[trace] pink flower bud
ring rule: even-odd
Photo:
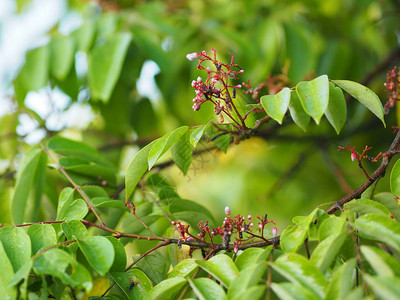
[[[247,219],[248,217],[248,220],[251,220],[252,216],[251,218],[251,215],[248,215]]]
[[[251,223],[250,222],[249,227],[253,227],[254,225],[255,224]]]
[[[176,222],[174,221],[171,222],[172,225],[176,225]]]
[[[259,229],[261,230],[263,226],[262,223],[259,223]]]
[[[202,78],[200,76],[197,78],[197,82],[200,83],[202,82]]]
[[[237,251],[239,250],[237,245],[235,245],[234,250],[235,253],[239,252]]]
[[[244,71],[245,70],[240,70],[239,73],[243,73]]]
[[[354,152],[352,152],[351,155],[351,160],[354,161],[357,159],[357,154]]]
[[[192,87],[195,88],[197,83],[194,79],[191,84]]]
[[[186,55],[186,58],[191,61],[197,58],[198,54],[199,53],[194,52],[192,53],[190,53]]]
[[[229,216],[231,213],[230,207],[228,206],[226,206],[225,209],[225,214]]]
[[[243,85],[240,84],[236,85],[236,88],[241,88],[242,86]]]
[[[212,54],[216,53],[216,50],[215,49],[211,49],[211,53],[214,53]]]
[[[278,231],[276,226],[274,226],[272,230],[272,235],[275,237],[277,235],[277,231]]]

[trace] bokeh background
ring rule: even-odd
[[[301,80],[325,74],[332,79],[347,79],[363,83],[375,91],[384,103],[386,99],[384,85],[386,72],[399,64],[400,1],[394,0],[304,0],[300,1],[270,0],[237,1],[233,0],[192,1],[186,0],[150,1],[116,0],[112,1],[34,0],[1,0],[0,8],[0,223],[11,224],[10,205],[16,170],[27,148],[57,133],[84,142],[98,149],[120,169],[116,185],[122,183],[128,163],[140,148],[161,135],[182,125],[196,126],[213,119],[213,107],[204,105],[198,113],[191,109],[194,91],[189,83],[198,76],[206,76],[196,70],[196,62],[185,59],[187,53],[216,49],[220,60],[229,60],[232,52],[236,62],[244,71],[241,79],[256,85],[274,76],[286,74],[290,81],[286,85],[292,88]],[[279,232],[297,215],[306,214],[319,205],[337,200],[366,179],[356,163],[351,163],[349,152],[337,152],[338,145],[373,146],[371,156],[386,150],[391,140],[391,126],[396,124],[396,112],[392,111],[387,117],[387,129],[377,119],[354,99],[348,99],[348,120],[341,134],[337,135],[325,119],[320,126],[310,125],[305,133],[286,118],[282,127],[272,124],[260,130],[258,136],[229,148],[227,154],[211,151],[195,157],[186,177],[174,166],[161,170],[160,175],[173,185],[180,196],[205,205],[219,221],[223,219],[225,206],[230,206],[234,214],[267,215],[278,223]],[[58,192],[68,183],[55,180],[47,186],[43,198],[46,209],[42,209],[40,219],[50,220],[55,215]],[[94,85],[92,78],[98,76],[114,82],[109,93],[99,94],[100,87]],[[115,58],[113,45],[120,36],[128,37],[128,48]],[[248,95],[238,94],[240,103],[255,103]],[[377,189],[387,190],[388,181],[383,179]],[[118,57],[122,68],[114,70],[109,66],[118,64]],[[200,147],[209,147],[209,142],[203,141]],[[366,168],[371,171],[375,166],[368,164]],[[116,187],[108,186],[110,193]],[[268,88],[261,92],[268,95]]]

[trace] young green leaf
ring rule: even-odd
[[[300,99],[300,101],[306,113],[314,119],[317,124],[319,124],[321,118],[325,112],[328,106],[329,100],[329,85],[328,78],[326,75],[322,75],[310,81],[303,81],[298,83],[296,87],[296,91]]]
[[[69,36],[64,36],[60,35],[52,38],[50,42],[50,71],[52,75],[58,80],[63,81],[69,73],[73,65],[75,50],[75,46],[74,39]]]
[[[213,257],[207,261],[200,260],[196,260],[196,263],[203,269],[214,277],[221,282],[224,286],[229,287],[229,286],[239,273],[237,268],[230,257],[224,254],[220,254]]]
[[[356,263],[355,259],[351,259],[338,268],[333,275],[331,280],[326,290],[326,300],[337,300],[335,299],[345,300],[352,288],[353,282],[353,274],[355,270]]]
[[[146,295],[146,299],[152,300],[155,299],[174,299],[174,298],[181,289],[187,282],[187,280],[181,277],[174,277],[162,281],[151,289],[149,291]]]
[[[140,300],[145,299],[148,291],[153,287],[151,282],[149,278],[141,270],[134,268],[124,272],[114,272],[110,274],[115,283],[120,287],[129,300]]]
[[[32,253],[35,254],[39,251],[38,250],[44,247],[48,247],[56,244],[57,242],[57,236],[53,226],[49,224],[34,224],[30,226],[29,227],[27,231],[27,232],[31,240],[32,249]]]
[[[114,251],[114,260],[109,272],[122,272],[125,270],[127,263],[127,258],[125,249],[123,245],[120,240],[112,236],[107,236],[106,238],[110,241],[113,247]]]
[[[388,275],[389,276],[395,275],[400,276],[400,262],[391,255],[385,251],[380,248],[371,246],[364,246],[364,245],[360,247],[362,255],[365,257],[373,269],[375,270],[376,274],[384,276]]]
[[[214,281],[208,278],[198,278],[191,280],[190,278],[189,281],[190,286],[197,297],[202,300],[207,300],[220,299],[222,300],[227,299],[223,288]]]
[[[77,46],[77,50],[87,52],[92,43],[95,32],[95,23],[90,21],[86,22],[81,26],[77,29],[71,33],[71,35],[74,39]]]
[[[31,243],[30,239],[28,235],[23,228],[19,227],[4,227],[0,229],[0,242],[2,243],[5,252],[13,267],[14,272],[17,272],[31,257]]]
[[[101,236],[90,236],[84,239],[78,239],[78,243],[81,250],[84,255],[89,263],[99,274],[103,276],[110,269],[113,264],[115,255],[114,250],[113,244],[105,237]]]
[[[272,245],[265,248],[266,249],[256,248],[249,248],[245,250],[239,255],[237,257],[235,261],[236,266],[237,266],[240,271],[246,268],[255,264],[257,265],[259,263],[267,260],[270,255],[272,249]]]
[[[293,283],[298,284],[308,289],[316,296],[320,298],[324,298],[324,290],[327,284],[326,280],[322,273],[304,257],[298,254],[294,253],[288,253],[279,257],[274,263],[270,263],[273,269],[279,273]]]
[[[74,193],[74,189],[67,187],[62,190],[59,196],[57,214],[57,220],[81,220],[86,216],[88,212],[88,208],[86,202],[82,199],[73,199]]]
[[[390,211],[383,205],[375,201],[368,199],[354,199],[353,201],[349,202],[344,205],[344,208],[354,212],[356,212],[360,215],[369,214],[369,213],[380,214],[386,216],[390,216]]]
[[[186,259],[181,261],[172,269],[172,271],[168,274],[168,278],[177,277],[188,277],[192,275],[198,268],[198,266],[194,259]]]
[[[378,299],[395,300],[399,299],[400,291],[400,278],[392,276],[371,276],[366,274],[362,277],[367,281],[368,285],[374,292]]]
[[[76,220],[72,220],[72,221],[62,223],[62,229],[66,236],[68,240],[79,239],[83,239],[89,236],[88,233],[87,228],[80,221]]]
[[[190,142],[193,146],[195,149],[198,143],[201,139],[204,133],[207,129],[209,127],[209,123],[205,124],[207,125],[203,125],[192,130],[191,134],[190,135]]]
[[[173,146],[188,130],[188,126],[183,126],[176,129],[172,132],[166,134],[160,138],[156,140],[149,152],[148,161],[148,166],[149,166],[148,170],[150,170],[161,156]]]
[[[384,119],[384,112],[382,104],[379,98],[373,91],[366,87],[358,83],[346,80],[332,80],[335,84],[348,93],[354,98],[360,102],[381,120],[386,128],[386,125]]]
[[[317,300],[322,299],[316,295],[312,292],[306,288],[298,284],[296,284],[284,282],[285,283],[273,283],[272,282],[271,287],[274,292],[280,299],[291,300]]]
[[[293,92],[290,99],[289,108],[290,114],[294,122],[304,131],[306,131],[306,128],[309,123],[310,119],[310,117],[304,110],[301,104],[299,97],[297,93]]]
[[[345,216],[339,216],[341,217],[334,216],[330,216],[330,217],[324,220],[321,224],[318,229],[318,238],[320,242],[329,237],[338,235],[344,231],[346,220]]]
[[[268,95],[262,96],[260,100],[263,107],[268,115],[275,120],[281,125],[284,116],[288,108],[291,96],[291,90],[285,86],[281,91],[274,95]]]
[[[390,176],[390,186],[392,194],[396,196],[400,196],[400,161],[398,160],[393,167]]]
[[[325,115],[332,126],[335,130],[337,134],[339,134],[346,121],[347,117],[347,111],[346,102],[342,90],[334,85],[331,81],[329,84],[329,102],[326,112],[325,110]]]
[[[368,214],[360,217],[356,219],[355,224],[355,228],[358,229],[360,235],[367,238],[383,242],[392,247],[398,251],[400,251],[400,223],[388,217],[382,215],[372,214]]]
[[[123,33],[118,33],[113,35],[106,43],[95,46],[88,56],[88,79],[93,98],[108,102],[119,77],[121,72],[123,63],[130,43],[132,38],[131,34],[127,32]]]
[[[389,210],[397,221],[400,222],[400,208],[396,201],[396,200],[392,193],[387,192],[383,192],[375,195],[374,198],[375,201],[380,203],[389,209]]]
[[[13,287],[9,286],[9,284],[14,275],[13,267],[7,255],[3,246],[2,242],[0,242],[0,265],[2,269],[0,273],[0,289],[1,295],[5,295],[6,296],[10,299],[16,298],[16,289]]]
[[[182,172],[185,176],[191,164],[191,163],[193,151],[193,147],[191,143],[190,142],[190,136],[189,132],[185,132],[185,134],[181,136],[181,138],[172,146],[171,151],[172,158],[174,162]]]

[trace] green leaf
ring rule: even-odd
[[[151,289],[146,296],[146,299],[152,300],[155,299],[164,299],[162,300],[174,299],[176,295],[186,283],[187,282],[185,278],[179,277],[174,277],[162,281]]]
[[[114,260],[114,249],[113,245],[106,237],[100,236],[90,236],[84,239],[78,239],[78,243],[81,250],[84,255],[91,266],[101,275],[105,275],[113,264]]]
[[[400,251],[400,223],[394,220],[384,216],[375,214],[368,214],[360,217],[356,219],[355,224],[355,228],[358,229],[360,235],[367,238],[383,242],[392,247],[398,251]]]
[[[252,287],[258,284],[265,273],[267,269],[268,265],[266,261],[254,264],[241,270],[239,274],[231,283],[228,290],[228,299],[242,299],[239,296],[242,291],[246,291]],[[250,298],[253,299],[255,298]]]
[[[170,213],[176,218],[186,221],[195,226],[201,221],[206,221],[207,219],[210,223],[214,223],[214,219],[210,211],[203,206],[199,204],[189,200],[178,199],[174,199],[169,206]]]
[[[161,282],[165,279],[167,271],[168,271],[167,267],[167,263],[165,257],[161,253],[157,251],[153,251],[153,252],[147,255],[139,261],[137,262],[136,266],[140,269],[151,279],[154,284],[157,284]],[[136,255],[132,260],[136,260],[140,255]]]
[[[226,295],[223,288],[214,281],[208,278],[198,278],[193,280],[189,279],[189,282],[190,286],[197,297],[201,300],[207,300],[222,299],[220,300],[226,299]]]
[[[258,300],[263,299],[264,293],[265,295],[266,285],[265,284],[259,285],[253,286],[251,287],[246,290],[243,290],[236,295],[231,299],[253,299],[255,300],[260,299]]]
[[[369,213],[380,214],[386,216],[390,216],[390,213],[388,209],[383,205],[375,201],[367,199],[356,199],[352,201],[345,204],[343,208],[348,209],[354,212],[356,212],[360,215],[369,214]]]
[[[172,132],[166,134],[160,138],[156,140],[149,152],[148,159],[148,166],[149,166],[148,170],[150,170],[161,156],[173,146],[188,130],[188,126],[183,126],[176,129]]]
[[[12,215],[14,224],[22,224],[25,219],[25,213],[27,205],[27,201],[30,193],[40,159],[42,150],[36,147],[35,147],[26,153],[17,174],[16,184],[11,207]]]
[[[325,239],[331,236],[335,236],[341,234],[344,230],[346,222],[346,217],[344,216],[339,217],[330,215],[330,217],[324,220],[321,224],[318,229],[318,238],[321,243],[324,239]]]
[[[338,299],[344,300],[351,290],[353,285],[353,274],[355,270],[356,264],[355,259],[351,259],[338,268],[333,275],[331,280],[326,290],[326,300],[334,300]]]
[[[34,262],[33,266],[36,274],[39,275],[51,275],[60,279],[64,284],[69,285],[73,287],[83,288],[87,291],[90,291],[92,287],[92,279],[90,274],[86,268],[79,263],[75,261],[75,258],[65,251],[55,248],[44,253],[37,258]]]
[[[153,142],[147,145],[138,152],[133,158],[130,162],[127,169],[126,174],[125,180],[126,200],[129,201],[137,184],[138,184],[140,180],[147,170],[148,166],[148,159],[149,153],[151,149],[155,142],[154,140]]]
[[[118,33],[112,36],[106,43],[95,46],[88,56],[88,77],[90,89],[92,93],[93,98],[108,102],[109,99],[120,75],[125,57],[132,38],[131,34],[127,32],[123,33]]]
[[[21,280],[26,280],[27,282],[30,271],[31,270],[33,265],[33,261],[30,259],[15,273],[9,284],[9,286],[13,286],[18,284]]]
[[[110,274],[115,283],[119,286],[128,298],[130,300],[138,300],[145,299],[147,292],[152,288],[152,284],[149,278],[139,269],[134,268],[124,272],[114,272]]]
[[[190,135],[190,142],[195,149],[198,143],[201,139],[204,133],[209,126],[209,123],[205,124],[207,125],[203,125],[192,130],[191,134]]]
[[[109,197],[95,197],[91,199],[91,201],[94,207],[105,207],[116,208],[129,211],[125,204],[122,200],[107,198]]]
[[[332,126],[335,130],[337,134],[339,134],[346,121],[347,117],[347,111],[346,102],[342,90],[334,85],[331,81],[329,84],[329,102],[326,112],[325,110],[325,115]]]
[[[322,273],[314,266],[304,257],[298,254],[294,253],[288,253],[279,257],[275,262],[270,264],[276,271],[293,283],[298,284],[308,289],[316,296],[320,298],[324,298],[324,290],[327,284],[326,280]]]
[[[306,288],[298,284],[288,283],[273,283],[272,282],[271,287],[274,292],[280,299],[291,300],[316,300],[321,299],[316,295]]]
[[[400,160],[398,160],[393,167],[390,176],[390,186],[392,194],[397,195],[395,196],[400,196]]]
[[[310,116],[305,112],[300,101],[299,97],[297,93],[291,93],[291,97],[289,105],[289,108],[290,114],[295,124],[305,131],[306,131],[306,127],[308,126],[310,120]]]
[[[400,222],[400,208],[394,197],[392,193],[386,192],[381,193],[377,194],[374,196],[374,200],[382,204],[389,209],[389,210],[397,221]]]
[[[281,125],[284,116],[288,108],[291,96],[291,91],[289,88],[285,87],[278,93],[274,95],[268,95],[262,96],[260,100],[263,107],[268,115],[275,120]]]
[[[71,35],[75,40],[77,46],[77,50],[86,52],[88,50],[92,43],[95,32],[95,23],[90,21],[86,22],[81,26],[73,32],[72,31]]]
[[[326,238],[321,242],[320,242],[311,255],[310,262],[316,266],[322,273],[326,272],[339,252],[342,247],[347,236],[345,232],[340,234],[331,236]]]
[[[354,98],[360,102],[381,120],[386,128],[386,125],[384,119],[384,112],[382,104],[379,98],[373,91],[366,87],[358,83],[346,80],[333,80],[334,83],[349,94]]]
[[[2,294],[7,296],[11,299],[16,298],[16,290],[12,287],[9,286],[9,284],[14,275],[13,267],[9,259],[1,241],[0,242],[0,265],[2,269],[0,273],[0,291]]]
[[[322,75],[310,81],[303,81],[298,83],[296,87],[296,91],[300,99],[300,101],[306,113],[314,119],[317,124],[319,124],[321,118],[325,112],[328,107],[329,99],[329,85],[328,78],[326,75]]]
[[[222,151],[222,152],[227,153],[227,151],[231,142],[231,135],[229,134],[224,134],[212,140],[212,141],[216,147]]]
[[[186,175],[191,163],[193,151],[192,143],[191,145],[190,140],[190,135],[188,131],[172,146],[171,151],[172,158],[174,162],[183,173],[185,175]]]
[[[82,199],[73,199],[74,193],[74,189],[67,187],[62,190],[59,196],[57,214],[57,220],[68,220],[66,221],[75,220],[81,220],[86,216],[88,212],[88,208],[86,202]]]
[[[198,266],[194,259],[186,259],[181,261],[174,267],[170,273],[169,272],[168,278],[177,277],[188,277],[194,274],[194,273],[198,268]]]
[[[69,36],[60,36],[62,35],[51,38],[53,39],[50,42],[50,71],[52,75],[58,80],[62,81],[66,78],[70,71],[74,61],[75,48],[75,44],[73,38]]]
[[[72,220],[72,221],[62,223],[62,229],[65,234],[66,235],[68,240],[71,240],[79,238],[79,239],[83,239],[87,237],[88,237],[88,232],[85,226],[80,221],[76,220]]]
[[[29,237],[25,230],[19,227],[4,227],[0,229],[0,241],[4,248],[5,252],[13,267],[14,272],[16,272],[30,259],[31,255],[31,242]]]
[[[207,261],[200,260],[196,260],[196,262],[199,266],[218,280],[227,288],[239,273],[237,268],[230,257],[224,254],[220,254],[213,257]]]
[[[125,249],[120,240],[116,238],[111,236],[107,236],[106,238],[110,241],[113,247],[114,251],[114,260],[109,272],[122,272],[125,270],[127,263],[127,258]]]
[[[32,253],[35,254],[42,248],[51,246],[57,244],[57,236],[53,226],[49,224],[34,224],[30,226],[29,227],[27,231],[27,232],[30,238],[32,247]]]
[[[249,248],[245,250],[239,255],[237,257],[235,261],[236,266],[237,266],[240,271],[247,267],[260,263],[267,260],[271,253],[272,248],[273,246],[272,245],[265,248],[266,249],[256,248]]]
[[[360,249],[362,254],[377,274],[381,276],[393,276],[395,275],[400,276],[400,262],[392,256],[383,250],[379,248],[370,246],[366,246],[362,245]]]
[[[400,293],[400,278],[396,277],[388,276],[372,276],[365,274],[364,277],[369,286],[374,292],[376,296],[380,299],[391,300],[398,300]]]

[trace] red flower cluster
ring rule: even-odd
[[[397,67],[394,67],[393,70],[389,71],[387,74],[387,82],[384,84],[388,93],[388,100],[384,107],[385,111],[385,113],[388,113],[389,109],[393,107],[394,106],[396,102],[400,100],[400,70],[397,70]]]

